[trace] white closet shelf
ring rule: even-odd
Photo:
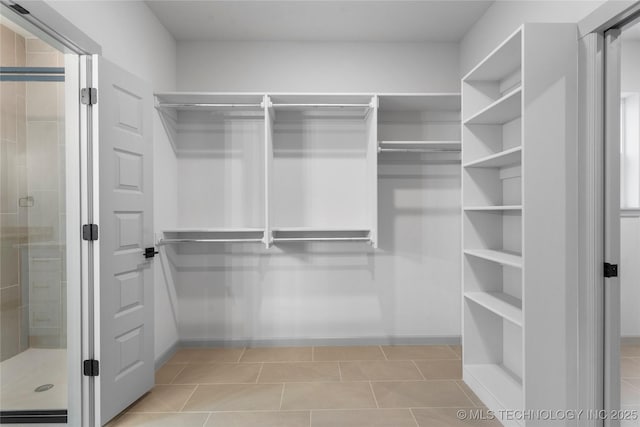
[[[522,28],[519,28],[497,47],[481,62],[462,78],[466,81],[498,81],[511,74],[521,67],[522,45]]]
[[[422,141],[379,141],[378,148],[378,152],[461,152],[461,141],[449,141],[427,140]]]
[[[271,106],[276,113],[276,121],[279,117],[279,114],[296,115],[296,118],[305,117],[312,119],[366,119],[373,108],[372,104],[359,103],[349,104],[329,104],[317,103],[313,104],[299,103],[288,103],[278,104],[274,103]]]
[[[502,365],[494,364],[468,364],[464,365],[464,373],[472,376],[474,380],[482,385],[499,403],[503,409],[516,410],[522,409],[523,405],[523,392],[522,381]]]
[[[521,109],[522,91],[521,86],[509,92],[494,102],[464,121],[465,125],[477,124],[494,125],[500,125],[511,121],[521,116]]]
[[[327,241],[352,241],[371,242],[371,231],[362,229],[324,228],[275,228],[273,231],[273,242],[294,242]]]
[[[285,103],[281,104],[272,104],[273,109],[282,109],[298,111],[303,111],[309,109],[335,108],[336,109],[351,109],[372,108],[371,104],[322,104],[318,103],[314,104],[296,103]]]
[[[495,206],[472,206],[464,207],[464,211],[475,212],[489,212],[512,211],[522,211],[522,205],[497,205]]]
[[[262,228],[248,228],[241,227],[237,228],[184,228],[163,230],[164,233],[245,233],[258,232],[262,232],[265,230]]]
[[[179,156],[209,156],[215,152],[218,154],[225,153],[222,148],[226,145],[221,143],[223,135],[222,131],[227,125],[227,121],[237,122],[265,120],[265,95],[252,93],[218,93],[196,92],[155,93],[155,106],[175,153]],[[256,143],[260,143],[262,137],[256,133],[255,138]]]
[[[254,113],[250,117],[264,116],[263,106],[260,104],[156,104],[156,108],[160,111],[170,110],[181,111],[208,111],[222,113],[243,113],[248,114],[248,112]]]
[[[522,255],[510,252],[498,250],[484,249],[468,249],[463,252],[467,255],[504,265],[518,268],[522,268]]]
[[[501,168],[516,165],[521,163],[522,147],[520,146],[509,149],[468,162],[463,166],[466,168]]]
[[[432,111],[443,112],[459,112],[461,108],[461,93],[425,93],[423,94],[379,94],[379,111],[384,112],[428,112]]]
[[[180,229],[164,230],[161,236],[156,244],[161,245],[176,243],[256,243],[264,242],[264,229],[256,228],[204,228],[200,229],[194,228],[186,228]]]
[[[505,293],[499,292],[466,292],[464,295],[467,299],[481,306],[503,318],[519,326],[522,326],[523,315],[522,314],[522,301],[519,299]]]
[[[217,93],[195,92],[190,93],[184,92],[171,92],[169,93],[158,93],[155,95],[156,103],[156,108],[160,110],[175,110],[179,111],[196,110],[230,110],[234,111],[243,110],[260,110],[264,109],[264,95],[260,94],[234,93]]]
[[[273,230],[275,232],[353,232],[368,233],[370,230],[362,228],[336,227],[274,227]]]

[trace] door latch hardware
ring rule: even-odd
[[[154,256],[160,252],[156,251],[154,247],[149,247],[144,249],[144,257],[147,259],[152,258],[156,257]]]
[[[604,262],[604,276],[605,278],[618,277],[618,265],[616,264],[612,264]]]

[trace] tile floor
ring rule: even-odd
[[[623,410],[635,410],[640,417],[640,344],[637,343],[633,344],[622,344],[621,349],[621,402]],[[622,427],[640,426],[640,420],[622,421]]]
[[[501,426],[497,421],[465,423],[456,419],[456,409],[479,408],[483,405],[461,380],[460,346],[436,346],[297,347],[283,348],[181,349],[156,374],[156,387],[113,421],[109,426],[234,427],[254,426],[269,427],[351,427],[368,426],[410,427]]]
[[[459,421],[456,416],[457,409],[483,408],[482,403],[461,380],[461,350],[459,346],[368,346],[364,347],[299,347],[279,348],[181,349],[156,373],[156,387],[110,423],[108,427],[140,426],[169,427],[246,427],[250,426],[273,427],[462,427],[467,426],[496,427],[502,425],[496,421]],[[640,410],[640,344],[622,345],[621,353],[622,387],[622,409]],[[622,427],[639,427],[640,421],[623,421]]]
[[[482,407],[481,403],[461,380],[460,346],[372,346],[368,347],[321,347],[218,349],[182,349],[156,373],[156,387],[112,422],[108,426],[234,427],[253,426],[277,427],[406,426],[454,427],[471,426],[493,427],[501,425],[496,422],[463,422],[456,419],[456,409]],[[626,344],[621,348],[622,394],[622,409],[637,410],[640,414],[640,344]],[[66,381],[57,381],[58,388],[37,397],[67,396],[60,389],[66,387]],[[2,373],[25,372],[3,362]],[[65,357],[45,357],[46,360],[65,366]],[[4,395],[1,409],[11,409],[11,399]],[[623,427],[639,427],[640,420],[622,422]],[[3,388],[8,390],[10,375],[3,375]],[[22,354],[23,358],[44,350],[32,349]],[[43,401],[36,401],[38,408],[48,407]],[[47,372],[63,372],[63,369],[47,369]],[[21,383],[27,383],[28,378],[22,377]],[[16,399],[24,404],[28,399]]]

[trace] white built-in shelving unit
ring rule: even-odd
[[[377,97],[373,95],[305,94],[275,94],[269,96],[268,114],[271,131],[271,146],[266,158],[270,172],[269,222],[271,229],[268,238],[271,243],[288,243],[306,241],[368,241],[375,247],[377,243],[376,127],[377,113]]]
[[[266,245],[302,242],[368,242],[377,248],[377,176],[379,151],[460,151],[459,127],[447,121],[444,132],[441,124],[414,120],[424,111],[444,111],[459,122],[460,94],[384,95],[385,114],[400,113],[412,115],[413,125],[396,124],[404,133],[389,128],[389,140],[378,143],[378,129],[387,130],[387,125],[378,126],[378,96],[374,94],[295,94],[205,93],[156,93],[156,106],[176,154],[178,203],[176,228],[162,231],[157,238],[159,244],[184,243],[262,243]]]
[[[432,159],[458,159],[461,148],[460,127],[460,93],[432,93],[428,94],[409,94],[405,95],[379,94],[378,137],[379,141],[378,146],[379,158],[382,162],[391,158],[395,160],[408,157],[413,158],[417,155],[428,156]]]
[[[463,379],[491,410],[553,409],[571,407],[565,390],[572,377],[567,363],[566,306],[568,300],[566,226],[567,198],[566,174],[570,150],[575,147],[575,134],[570,125],[575,122],[575,102],[577,33],[574,24],[526,24],[510,36],[462,79],[463,285]],[[527,425],[529,421],[503,419],[504,425]]]
[[[158,93],[156,97],[156,107],[169,136],[178,162],[178,228],[163,231],[158,238],[159,244],[198,242],[207,243],[262,243],[266,245],[305,242],[367,242],[377,248],[378,220],[378,163],[389,156],[397,160],[429,157],[438,160],[459,161],[461,145],[460,130],[460,93],[397,94],[271,94],[241,93]]]
[[[165,93],[156,95],[156,106],[165,127],[176,156],[177,168],[177,228],[163,231],[157,240],[161,244],[185,242],[209,242],[214,243],[237,242],[265,242],[265,199],[265,118],[264,95],[243,93]]]

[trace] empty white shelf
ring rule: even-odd
[[[312,228],[278,228],[273,230],[273,242],[309,242],[336,241],[371,242],[371,231],[362,229],[334,229]]]
[[[521,162],[522,147],[520,146],[509,149],[469,162],[464,165],[467,168],[500,168],[520,164]]]
[[[265,230],[261,228],[181,228],[177,229],[162,230],[165,233],[245,233],[262,232]]]
[[[331,95],[309,94],[293,94],[289,95],[279,94],[270,95],[271,103],[270,107],[276,110],[306,112],[311,112],[318,111],[321,116],[323,110],[327,110],[333,114],[341,113],[347,116],[358,114],[366,115],[373,107],[373,95]]]
[[[427,94],[379,94],[379,110],[382,112],[394,111],[395,112],[420,111],[438,111],[459,112],[461,108],[461,93],[429,93]]]
[[[522,211],[522,205],[502,205],[500,206],[474,206],[464,207],[464,210],[474,212],[474,211],[485,212],[489,212],[512,211]]]
[[[261,110],[264,108],[263,103],[263,95],[259,94],[243,94],[221,93],[193,92],[194,93],[178,92],[172,92],[168,93],[156,93],[156,108],[163,110],[175,110],[182,111],[202,109],[207,110]]]
[[[503,265],[519,268],[522,268],[522,256],[518,254],[503,251],[486,249],[469,249],[464,251],[465,254],[497,263]]]
[[[273,240],[275,242],[309,242],[338,241],[352,241],[369,242],[371,239],[368,237],[346,237],[348,236],[340,237],[321,237],[308,236],[304,237],[274,237]]]
[[[500,292],[466,292],[464,297],[470,300],[494,313],[511,322],[519,326],[522,326],[522,304],[521,300],[507,294]]]
[[[469,81],[498,81],[511,74],[521,67],[522,39],[522,30],[518,28],[510,37],[497,47],[481,62],[466,75],[462,80]]]
[[[194,228],[184,228],[182,229],[164,230],[157,244],[162,245],[177,243],[256,243],[264,241],[264,229],[256,228],[204,228],[200,229]]]
[[[313,227],[277,227],[272,229],[275,232],[307,232],[330,233],[339,233],[343,232],[358,233],[368,233],[371,231],[367,229],[353,228],[346,228],[334,227],[336,228],[328,227],[327,228],[321,227],[317,228]]]
[[[273,104],[272,107],[278,109],[301,110],[311,109],[318,108],[335,108],[339,109],[358,108],[371,108],[371,104],[322,104],[318,103],[314,104],[289,103],[287,104]]]
[[[523,393],[521,380],[501,365],[493,364],[468,364],[464,366],[465,373],[469,374],[478,382],[490,393],[491,393],[504,409],[515,410],[521,410],[523,407]]]
[[[466,124],[504,124],[520,116],[521,114],[521,99],[522,91],[521,87],[518,87],[503,96],[488,106],[476,113],[464,122]]]

